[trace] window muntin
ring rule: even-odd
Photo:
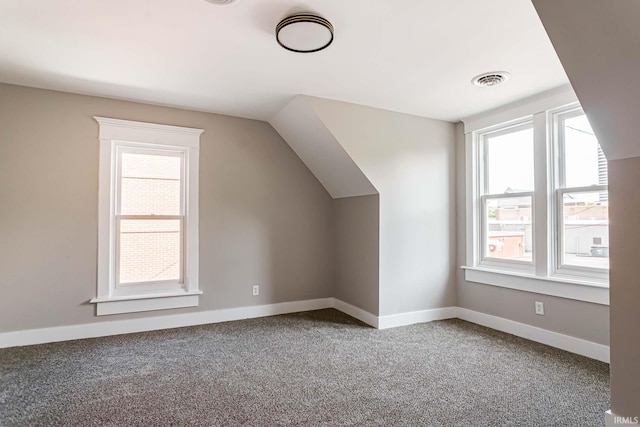
[[[558,156],[555,193],[557,236],[556,271],[560,273],[595,274],[606,273],[609,267],[608,194],[607,187],[608,179],[607,161],[584,112],[576,107],[556,113],[554,119],[556,127],[554,146]]]
[[[480,217],[481,240],[480,247],[481,263],[506,265],[511,268],[518,266],[528,268],[533,265],[533,218],[532,214],[534,181],[534,153],[533,126],[530,121],[520,124],[499,129],[482,134],[479,138],[481,142],[480,153],[481,162],[480,199],[482,210]]]

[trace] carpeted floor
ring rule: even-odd
[[[609,365],[459,320],[449,320],[383,330],[374,330],[333,309],[153,332],[0,350],[0,425],[7,426],[169,426],[267,426],[288,425],[311,426],[603,426],[604,413],[609,407]]]

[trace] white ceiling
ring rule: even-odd
[[[0,82],[155,103],[267,120],[273,116],[299,93],[439,119],[453,121],[569,83],[530,0],[384,0],[306,0],[302,2],[279,0],[241,0],[231,6],[216,6],[201,0],[1,0],[0,5]],[[275,41],[274,30],[277,23],[291,12],[314,11],[329,19],[335,27],[335,41],[327,50],[312,54],[296,54],[280,48]],[[503,86],[479,89],[469,83],[474,75],[493,70],[508,70],[513,76]]]

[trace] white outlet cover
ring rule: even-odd
[[[535,310],[536,314],[540,315],[544,315],[544,306],[543,302],[535,302]]]

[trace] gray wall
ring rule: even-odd
[[[458,306],[480,312],[526,324],[605,345],[609,345],[609,306],[596,304],[505,288],[464,281],[462,278],[458,286]],[[536,315],[534,311],[534,301],[544,302],[545,316]]]
[[[447,122],[320,98],[305,97],[325,125],[378,191],[380,203],[380,258],[379,315],[387,315],[452,306],[456,305],[455,266],[455,149],[454,124]]]
[[[640,282],[638,270],[639,261],[640,223],[640,157],[609,161],[610,232],[611,286],[610,292],[611,308],[611,379],[612,413],[622,416],[640,416]]]
[[[232,117],[0,84],[0,283],[3,293],[0,303],[0,332],[169,314],[326,297],[330,297],[333,283],[332,199],[290,148],[267,123]],[[86,302],[96,295],[98,155],[98,125],[93,115],[206,129],[201,139],[200,174],[200,288],[204,291],[199,307],[125,315],[94,317],[94,306]],[[251,297],[252,284],[261,285],[260,297]]]
[[[378,316],[379,299],[379,195],[364,196],[335,199],[334,203],[335,285],[332,296]]]
[[[472,310],[504,318],[605,345],[609,345],[609,306],[596,304],[522,291],[464,281],[464,271],[458,267],[457,276],[457,286],[458,306]],[[456,195],[457,207],[457,248],[458,266],[465,265],[466,207],[465,188],[466,182],[465,155],[465,144],[463,124],[459,123],[456,127],[456,181],[457,191]],[[534,307],[535,300],[545,304],[545,316],[535,315]]]
[[[638,142],[640,106],[640,85],[636,84],[640,69],[638,50],[640,43],[640,27],[638,23],[640,4],[637,0],[533,0],[535,7],[609,161],[610,269],[611,362],[611,409],[614,415],[640,418],[640,288],[638,279],[640,224],[638,213],[640,206],[640,146]]]

